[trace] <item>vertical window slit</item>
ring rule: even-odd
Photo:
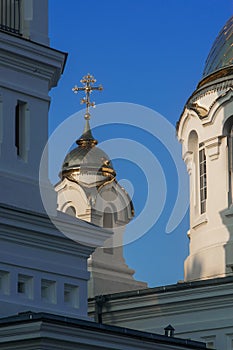
[[[18,101],[15,111],[15,143],[17,154],[18,156],[26,162],[27,160],[28,147],[29,129],[29,118],[28,114],[27,103],[20,101]]]
[[[200,145],[199,156],[199,163],[200,181],[200,213],[202,214],[206,212],[206,208],[207,192],[207,182],[206,163],[206,159],[205,150],[202,144]]]

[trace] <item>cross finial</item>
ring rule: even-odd
[[[92,76],[89,72],[87,75],[83,77],[80,81],[84,86],[82,87],[78,87],[76,84],[72,90],[74,93],[78,93],[78,91],[84,91],[86,95],[85,97],[81,99],[81,104],[85,104],[86,105],[86,109],[85,118],[87,120],[91,119],[90,118],[89,108],[95,106],[95,102],[91,102],[90,99],[90,95],[93,90],[97,90],[102,91],[103,89],[102,85],[96,86],[94,86],[94,84],[96,81],[96,80],[93,75]]]

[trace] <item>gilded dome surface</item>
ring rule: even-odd
[[[102,150],[95,146],[99,143],[93,136],[90,127],[89,121],[87,118],[83,134],[76,142],[78,146],[67,154],[64,160],[62,167],[62,174],[73,171],[79,170],[83,170],[87,171],[89,170],[96,173],[101,172],[110,173],[115,176],[115,172],[111,161],[106,153]]]
[[[107,155],[104,151],[97,147],[87,147],[87,148],[79,146],[80,147],[77,147],[67,154],[63,163],[62,170],[63,171],[67,171],[73,169],[73,170],[81,168],[81,167],[99,169],[103,167],[110,168],[108,169],[113,169],[112,163]]]
[[[203,78],[217,71],[222,69],[233,65],[233,15],[227,22],[223,28],[220,32],[213,45],[207,58],[203,74]]]

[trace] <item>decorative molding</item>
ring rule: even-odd
[[[184,154],[183,158],[186,165],[188,174],[191,176],[192,172],[193,164],[193,159],[194,157],[193,152],[189,151],[188,151]]]
[[[212,84],[209,86],[205,86],[205,87],[194,91],[189,100],[190,104],[199,100],[203,97],[214,93],[215,92],[223,91],[233,87],[233,79],[229,79],[229,78],[223,81],[217,82],[214,83],[216,84]]]
[[[196,98],[195,101],[191,101],[187,103],[187,108],[196,112],[196,113],[201,120],[203,120],[203,125],[207,124],[212,122],[215,114],[219,107],[227,101],[231,99],[233,95],[233,86],[229,86],[229,87],[222,90],[223,91],[221,95],[215,97],[208,107],[206,105],[205,107],[200,105],[200,99],[204,96],[199,96],[199,98]]]
[[[88,264],[89,268],[91,268],[91,271],[95,271],[96,268],[96,272],[100,273],[100,271],[105,274],[112,274],[115,272],[119,273],[118,274],[118,278],[120,278],[120,275],[123,274],[123,278],[124,277],[128,279],[129,277],[129,275],[136,284],[136,281],[132,277],[135,272],[136,271],[128,267],[125,263],[123,264],[115,265],[115,266],[111,264],[104,261],[99,261],[95,260],[92,258],[93,259],[89,259]],[[146,288],[146,283],[142,282],[139,283],[142,283]]]
[[[180,142],[183,141],[183,134],[186,123],[192,118],[197,118],[199,120],[198,114],[197,113],[194,109],[192,110],[185,108],[185,109],[183,113],[180,118],[180,119],[177,123],[177,127],[176,125],[177,131],[177,135],[178,139]]]
[[[192,229],[195,229],[201,225],[206,224],[208,221],[206,214],[207,213],[205,213],[201,214],[197,219],[196,218],[193,224]],[[191,234],[190,235],[191,237]]]
[[[228,65],[225,67],[223,67],[219,69],[218,70],[211,73],[206,76],[199,82],[198,87],[198,88],[210,83],[212,83],[212,82],[223,78],[223,79],[233,74],[233,67],[232,65]],[[225,34],[226,36],[226,33]],[[225,57],[225,54],[224,55]]]
[[[207,153],[208,157],[209,155],[210,160],[215,160],[219,158],[219,147],[221,143],[221,139],[220,137],[216,137],[205,141],[205,146]]]
[[[223,80],[215,82],[214,84],[210,84],[207,86],[196,89],[193,93],[189,98],[183,110],[177,123],[176,130],[177,128],[177,134],[180,135],[182,134],[182,131],[180,131],[179,132],[181,123],[183,124],[187,117],[188,106],[196,103],[202,98],[208,95],[221,91],[225,92],[231,88],[233,88],[233,78],[229,79],[229,77],[228,77]],[[179,135],[179,141],[181,137]],[[183,123],[181,121],[184,119]],[[212,103],[210,107],[212,107]]]
[[[208,116],[204,121],[203,119],[203,125],[210,124],[208,123],[213,123],[214,118],[217,112],[226,102],[230,101],[233,97],[233,88],[231,87],[228,89],[214,100],[211,105],[210,108]]]
[[[207,109],[203,106],[202,106],[196,102],[195,103],[193,102],[194,103],[189,103],[187,107],[190,109],[195,111],[198,115],[200,119],[202,119],[208,116],[208,111],[209,113],[208,109]]]

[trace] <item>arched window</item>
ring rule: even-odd
[[[229,117],[231,118],[228,118],[224,126],[223,131],[223,135],[228,137],[227,138],[228,158],[228,184],[229,182],[228,191],[228,204],[230,207],[233,203],[233,116]]]
[[[190,132],[188,140],[188,156],[186,162],[188,170],[190,177],[190,200],[191,218],[195,219],[199,213],[198,202],[198,137],[197,133],[194,130]]]
[[[105,228],[112,229],[114,225],[114,215],[113,211],[111,207],[106,207],[103,214],[103,227]],[[113,246],[112,248],[113,241],[111,237],[109,240],[108,238],[108,247],[104,247],[103,249],[104,253],[111,254],[113,254]]]
[[[74,207],[73,206],[69,206],[66,210],[65,213],[71,216],[76,217],[76,211]]]
[[[197,132],[193,130],[190,132],[188,140],[188,149],[186,162],[190,176],[190,202],[191,218],[195,221],[199,215],[206,212],[207,190],[207,180],[206,163],[206,159],[205,148],[203,143],[199,143]]]
[[[103,227],[106,228],[113,228],[115,225],[118,217],[118,213],[116,207],[112,205],[105,208],[103,214]]]
[[[105,208],[103,216],[103,227],[106,228],[112,228],[113,226],[113,215],[112,211],[110,207],[106,207],[108,208]]]
[[[206,157],[204,145],[202,142],[199,146],[199,168],[200,194],[200,213],[202,214],[206,212],[207,191],[207,182],[206,163]]]

